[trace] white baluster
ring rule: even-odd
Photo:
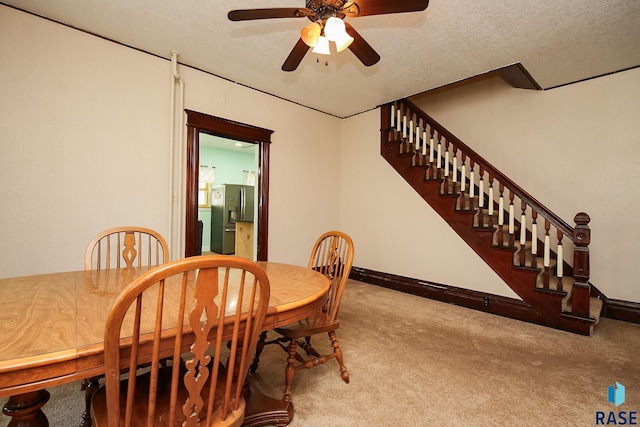
[[[446,178],[447,177],[449,176],[449,162],[450,164],[449,156],[449,152],[448,149],[445,153],[445,170],[444,174]]]
[[[419,126],[417,126],[415,130],[415,147],[416,151],[419,151],[420,147],[420,136],[421,134]]]
[[[441,144],[439,140],[437,147],[437,152],[436,165],[437,169],[440,169],[441,167]]]
[[[407,135],[407,118],[405,114],[403,117],[402,135],[403,140]]]
[[[483,177],[480,177],[479,184],[479,207],[482,208],[484,207],[484,181]]]
[[[470,170],[469,185],[469,195],[471,199],[473,199],[475,195],[475,183],[474,185],[475,176],[473,170],[473,169]]]
[[[427,153],[426,154],[427,145],[426,143],[427,139],[427,135],[426,128],[425,126],[425,130],[423,133],[423,138],[422,151],[422,155],[426,155]]]
[[[461,169],[461,193],[464,193],[466,190],[466,166],[463,162]]]
[[[526,243],[526,227],[525,225],[526,221],[526,217],[524,213],[521,215],[520,234],[520,244],[523,245]]]
[[[401,112],[399,108],[397,111],[396,129],[399,132],[401,129]]]
[[[499,198],[499,206],[498,219],[498,223],[501,227],[504,223],[504,206],[503,208],[504,203],[504,199],[502,195]]]
[[[544,240],[544,255],[543,260],[545,269],[546,268],[548,268],[550,264],[550,239],[549,235],[545,235]]]
[[[563,276],[563,246],[560,242],[557,248],[557,277],[562,278]]]
[[[537,234],[537,224],[533,222],[532,227],[532,245],[531,252],[533,256],[537,255],[537,247],[538,243]]]
[[[395,125],[395,106],[393,103],[391,106],[391,127],[394,127]]]
[[[489,194],[488,199],[488,212],[489,216],[492,216],[494,212],[493,199],[493,187],[492,184],[489,188],[488,193]]]
[[[413,143],[413,122],[412,118],[409,122],[409,126],[408,130],[409,136],[409,143]]]
[[[452,180],[455,184],[457,181],[458,172],[457,167],[457,157],[458,156],[454,155],[453,160],[453,175]]]
[[[509,227],[508,225],[509,234],[513,234],[514,232],[514,205],[512,204],[510,204],[509,209]]]
[[[432,163],[433,163],[434,159],[434,140],[432,136],[430,139],[430,145],[429,162]]]

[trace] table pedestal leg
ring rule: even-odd
[[[253,389],[249,385],[245,387],[244,394],[246,402],[246,407],[245,416],[242,427],[255,427],[268,425],[285,426],[293,419],[293,403],[282,400],[269,397],[257,390]]]
[[[1,411],[6,415],[12,418],[7,427],[49,427],[48,419],[41,409],[44,404],[49,400],[50,394],[46,389],[33,392],[11,396]]]

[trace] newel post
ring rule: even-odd
[[[588,225],[590,218],[587,213],[581,212],[575,215],[574,220],[576,224],[573,231],[574,253],[573,275],[575,280],[572,292],[572,314],[583,317],[589,317],[590,293],[590,286],[589,282],[590,272],[589,257],[590,229]]]

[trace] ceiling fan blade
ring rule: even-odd
[[[300,38],[281,67],[282,70],[287,72],[294,71],[298,66],[302,60],[309,49],[309,46]]]
[[[309,16],[313,12],[306,8],[265,8],[263,9],[255,9],[233,10],[228,13],[228,19],[232,21],[256,20],[259,19],[284,18],[296,18]]]
[[[429,3],[429,0],[396,0],[392,1],[386,0],[356,0],[353,2],[347,2],[345,5],[344,11],[347,16],[354,17],[409,12],[421,11],[426,9]],[[356,3],[352,7],[351,3]]]
[[[380,59],[379,55],[350,24],[345,22],[346,32],[355,39],[349,46],[349,48],[362,63],[366,66],[371,66],[377,63]]]

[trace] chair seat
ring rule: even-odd
[[[171,365],[159,370],[158,391],[154,427],[170,426],[168,422],[170,406]],[[214,408],[212,425],[219,426],[240,426],[244,420],[245,406],[244,398],[240,403],[237,410],[230,413],[226,420],[222,421],[220,415],[222,408],[221,404],[225,392],[224,388],[226,371],[221,367],[215,392],[216,409]],[[146,372],[137,376],[131,426],[137,426],[146,425],[149,394],[150,373]],[[91,418],[94,427],[101,427],[108,426],[107,417],[106,390],[103,385],[95,393],[91,402]],[[186,401],[188,393],[184,386],[179,386],[176,410],[176,425],[171,427],[181,426],[186,419],[182,411],[182,403]],[[206,418],[209,393],[209,383],[203,388],[202,395],[204,406],[200,415],[203,425]],[[120,385],[120,396],[121,408],[126,406],[128,380],[121,380]],[[121,411],[121,419],[119,425],[124,426],[125,411]],[[184,375],[185,370],[181,368],[180,377]],[[180,385],[184,384],[180,381]]]
[[[294,339],[332,331],[334,331],[339,328],[339,321],[337,318],[335,321],[331,322],[328,315],[323,312],[318,312],[306,318],[293,324],[281,327],[275,329],[276,332],[285,337]]]

